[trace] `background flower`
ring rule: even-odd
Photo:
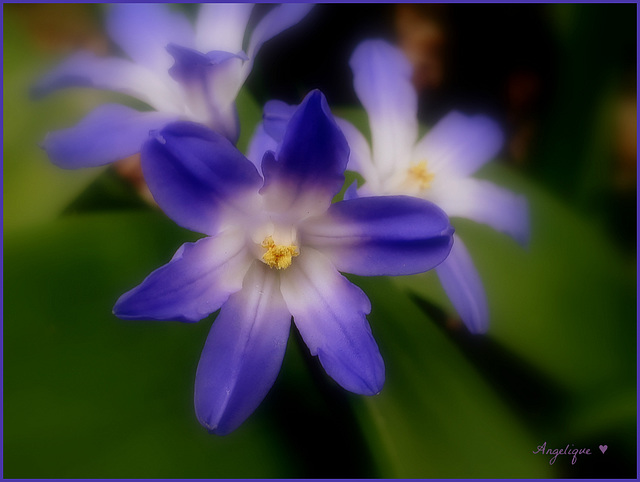
[[[131,60],[114,57],[100,57],[85,51],[76,53],[39,80],[34,89],[35,95],[42,96],[63,87],[87,87],[110,90],[131,96],[147,104],[153,111],[143,112],[120,105],[110,104],[98,107],[76,126],[49,134],[43,145],[53,162],[62,167],[71,168],[96,166],[115,161],[139,152],[149,130],[178,119],[194,121],[208,126],[235,142],[238,138],[239,128],[235,103],[236,96],[250,72],[256,55],[263,43],[300,20],[310,10],[311,5],[284,4],[276,7],[264,15],[253,29],[246,45],[244,41],[254,4],[204,4],[200,6],[194,32],[183,14],[164,4],[116,4],[109,9],[106,28],[112,38]]]

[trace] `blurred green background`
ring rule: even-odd
[[[136,181],[122,167],[64,171],[51,165],[38,145],[47,131],[72,125],[93,107],[108,100],[128,101],[121,97],[93,91],[63,91],[36,103],[28,98],[28,88],[36,78],[72,50],[85,47],[104,54],[112,48],[103,34],[104,7],[99,5],[4,5],[4,478],[295,478],[299,477],[470,478],[636,477],[636,125],[635,4],[490,6],[319,5],[303,27],[289,31],[266,45],[239,103],[242,132],[239,148],[244,149],[268,97],[297,102],[312,87],[324,89],[335,111],[367,131],[366,116],[356,105],[346,62],[357,41],[370,36],[387,36],[424,61],[415,78],[422,95],[421,118],[427,126],[449,108],[485,109],[504,123],[510,140],[500,160],[478,174],[526,195],[531,203],[533,241],[527,250],[485,226],[455,221],[483,279],[489,299],[491,326],[488,336],[470,336],[456,318],[433,273],[396,279],[350,277],[370,296],[373,307],[369,320],[387,366],[387,382],[381,395],[369,398],[344,392],[326,376],[293,328],[282,371],[267,399],[243,426],[225,438],[206,434],[192,411],[193,384],[198,358],[214,315],[197,324],[124,322],[110,314],[116,298],[170,258],[180,244],[199,237],[176,226],[139,198]],[[566,455],[549,464],[550,456],[532,454],[545,441],[548,448],[591,448],[592,455],[579,456],[575,466]],[[180,6],[193,16],[195,7]]]

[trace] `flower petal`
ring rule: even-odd
[[[247,157],[256,167],[261,174],[262,172],[262,168],[261,166],[264,155],[267,151],[276,151],[278,147],[278,143],[269,135],[265,131],[263,123],[259,123],[249,143],[247,151]]]
[[[349,122],[343,119],[336,118],[336,121],[347,141],[350,148],[350,154],[347,169],[360,173],[364,178],[366,183],[372,191],[376,192],[380,190],[380,180],[372,160],[371,153],[368,142],[358,129]]]
[[[445,213],[435,205],[425,200],[406,196],[387,196],[383,197],[362,197],[332,204],[326,214],[305,220],[300,229],[303,244],[313,246],[327,256],[338,270],[364,276],[385,275],[403,275],[419,273],[434,268],[446,258],[451,248],[453,230]]]
[[[254,5],[249,3],[236,3],[232,4],[216,3],[209,3],[200,5],[196,26],[196,49],[205,52],[216,50],[238,53],[243,50],[243,41],[248,21]]]
[[[170,75],[182,85],[185,93],[188,106],[193,118],[205,124],[235,143],[239,134],[239,123],[235,106],[235,99],[242,84],[239,74],[242,60],[246,58],[243,54],[235,54],[223,51],[212,51],[204,54],[195,50],[176,45],[171,43],[166,50],[175,58],[175,63],[169,71]]]
[[[262,193],[269,208],[280,213],[287,213],[295,219],[326,211],[332,199],[340,190],[344,182],[344,172],[348,159],[349,150],[345,139],[332,117],[323,94],[318,91],[312,91],[299,106],[289,122],[276,160],[273,156],[265,156],[262,167],[265,178],[265,184]]]
[[[497,154],[501,148],[504,138],[502,131],[496,123],[487,117],[480,116],[470,117],[454,111],[450,113],[437,123],[419,142],[415,148],[414,158],[420,160],[426,160],[433,171],[445,173],[450,176],[461,177],[472,174]]]
[[[71,169],[98,166],[109,163],[139,152],[143,144],[147,140],[150,130],[157,129],[170,122],[177,120],[177,116],[156,112],[140,112],[127,107],[115,104],[108,104],[98,107],[82,120],[76,126],[47,134],[43,146],[53,163],[62,168]]]
[[[418,128],[417,119],[417,95],[411,82],[412,68],[410,63],[400,50],[381,40],[369,40],[361,43],[352,54],[350,65],[354,75],[354,87],[357,95],[368,114],[371,128],[373,158],[382,179],[411,162],[412,149],[417,137]]]
[[[241,290],[242,281],[252,259],[245,247],[244,234],[239,231],[226,231],[215,237],[203,238],[194,243],[186,243],[180,247],[170,262],[151,273],[141,284],[121,296],[114,307],[114,314],[120,318],[132,320],[175,320],[189,322],[198,321],[219,309],[231,294]]]
[[[454,243],[448,258],[435,269],[444,289],[464,323],[472,333],[485,333],[488,328],[489,319],[486,295],[478,273],[465,246],[457,235],[454,238]]]
[[[172,11],[167,4],[133,4],[123,3],[112,5],[107,16],[106,25],[109,35],[123,50],[127,55],[137,63],[147,66],[160,74],[166,75],[166,71],[171,65],[171,58],[164,48],[170,43],[175,43],[188,47],[194,47],[194,33],[188,20],[180,12]]]
[[[259,50],[264,43],[280,33],[301,21],[313,7],[313,4],[285,3],[275,7],[264,16],[256,26],[252,33],[247,51],[249,61],[243,66],[244,74],[245,79],[250,72],[255,58]]]
[[[525,197],[498,186],[488,181],[470,178],[454,179],[445,185],[444,193],[436,203],[451,217],[465,217],[480,223],[484,223],[501,232],[508,234],[521,244],[525,245],[529,242],[530,234],[530,226],[528,202]]]
[[[382,388],[384,381],[384,364],[366,318],[371,308],[368,298],[359,288],[340,275],[327,258],[312,248],[306,246],[288,269],[281,274],[281,290],[288,308],[294,317],[294,321],[312,355],[317,355],[326,372],[337,382],[346,389],[359,394],[372,395],[378,393]]]
[[[170,124],[150,138],[142,148],[142,166],[146,181],[155,199],[166,214],[180,225],[189,229],[207,234],[216,234],[225,209],[244,209],[247,196],[255,195],[262,183],[262,179],[252,164],[224,137],[198,124],[181,122]]]
[[[263,111],[263,118],[265,131],[278,143],[282,142],[289,121],[295,112],[298,106],[294,105],[290,105],[278,100],[273,100],[266,102]]]
[[[31,93],[37,98],[41,97],[61,88],[76,87],[88,87],[109,90],[132,96],[147,103],[158,111],[180,112],[180,96],[153,71],[145,67],[126,60],[110,57],[99,57],[87,52],[79,52],[69,58],[39,80],[34,86]]]
[[[281,367],[290,328],[291,316],[280,293],[278,278],[264,263],[255,262],[245,278],[242,290],[232,295],[222,308],[210,331],[197,370],[195,385],[195,410],[200,423],[213,433],[224,435],[234,430],[254,411],[264,398],[273,384]]]

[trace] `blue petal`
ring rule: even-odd
[[[451,249],[453,230],[445,213],[435,205],[425,200],[406,196],[386,196],[382,197],[365,197],[347,200],[333,204],[325,215],[307,219],[300,227],[302,242],[321,251],[331,260],[338,270],[364,276],[387,275],[404,275],[420,273],[433,268],[444,260]]]
[[[173,78],[181,83],[192,104],[205,104],[208,117],[205,122],[214,130],[223,135],[233,143],[237,141],[239,134],[239,122],[235,105],[235,98],[242,84],[238,77],[238,71],[240,67],[240,61],[245,60],[246,56],[242,52],[238,54],[222,51],[212,51],[205,54],[192,49],[182,47],[171,43],[167,48],[168,52],[174,57],[175,63],[168,72]]]
[[[340,275],[328,259],[312,248],[305,248],[281,276],[281,290],[288,308],[294,317],[294,321],[312,355],[318,355],[320,362],[329,375],[344,388],[353,392],[366,395],[373,395],[379,393],[384,383],[384,364],[365,315],[370,311],[371,306],[367,297],[359,288]]]
[[[472,333],[485,333],[488,328],[489,319],[486,295],[478,273],[466,248],[458,236],[454,236],[454,243],[449,256],[443,263],[435,268],[444,289],[464,323]]]
[[[349,185],[345,191],[343,198],[346,201],[353,199],[359,198],[357,181],[354,180],[351,185]]]
[[[259,405],[273,384],[281,367],[291,323],[291,316],[280,293],[278,278],[264,263],[255,262],[246,277],[241,291],[231,296],[222,308],[210,331],[197,370],[195,386],[195,410],[200,423],[213,433],[223,435],[235,430]]]
[[[140,112],[130,108],[115,104],[108,104],[99,107],[94,110],[77,125],[70,128],[49,133],[43,142],[43,146],[53,163],[62,168],[71,169],[103,165],[126,157],[139,152],[143,144],[148,137],[150,130],[157,129],[175,120],[176,116],[155,112]]]
[[[212,51],[205,54],[193,49],[175,44],[170,44],[165,48],[173,58],[175,62],[169,71],[173,78],[179,81],[187,83],[196,82],[204,82],[211,69],[232,59],[237,59],[246,60],[246,55],[239,53],[234,53],[223,51]]]
[[[452,179],[447,185],[447,191],[437,203],[452,217],[464,217],[490,226],[494,229],[509,235],[522,245],[527,245],[530,237],[530,225],[529,206],[526,198],[494,184],[488,181],[471,178]]]
[[[254,5],[245,3],[226,4],[218,3],[207,3],[200,6],[196,23],[196,46],[200,51],[222,50],[232,52],[240,52],[243,48],[243,41],[248,21]]]
[[[167,4],[129,4],[123,3],[111,5],[106,23],[107,30],[111,38],[120,46],[127,55],[137,63],[144,65],[157,71],[165,71],[171,66],[171,59],[164,48],[170,43],[175,43],[188,47],[194,46],[194,33],[189,22],[181,13],[171,10]]]
[[[482,116],[469,116],[453,111],[437,123],[415,146],[415,156],[428,162],[431,169],[451,176],[462,177],[472,174],[498,154],[504,141],[504,134],[498,125],[489,118]]]
[[[262,191],[269,206],[278,211],[293,210],[298,214],[305,213],[311,214],[322,212],[328,207],[332,199],[340,190],[344,182],[344,172],[348,160],[349,148],[343,135],[332,117],[323,94],[318,91],[312,91],[300,105],[290,120],[276,159],[266,156],[262,168],[265,178],[265,186]]]
[[[413,147],[417,138],[418,127],[417,120],[417,95],[411,81],[412,65],[400,50],[381,40],[369,40],[361,43],[354,52],[349,63],[354,74],[354,88],[368,115],[371,128],[373,159],[382,177],[392,174],[397,167],[397,163],[410,160]]]
[[[108,57],[99,57],[87,52],[79,52],[66,60],[39,80],[31,90],[31,94],[37,98],[41,97],[59,89],[73,87],[86,87],[109,90],[132,96],[145,102],[157,110],[176,111],[176,95],[167,84],[163,78],[147,68],[123,59]]]
[[[168,125],[145,143],[142,152],[142,166],[146,181],[156,201],[169,217],[182,226],[195,231],[207,234],[216,234],[224,209],[232,207],[242,209],[245,196],[256,192],[262,183],[262,179],[252,164],[224,137],[198,124],[179,122]]]
[[[131,320],[174,320],[188,322],[198,321],[219,309],[231,294],[241,290],[242,281],[252,259],[245,249],[244,233],[233,231],[226,231],[218,236],[204,238],[194,243],[184,243],[170,262],[151,273],[141,284],[121,296],[115,305],[113,312],[118,317]]]
[[[289,121],[296,110],[298,106],[290,105],[278,100],[267,101],[264,107],[263,112],[264,129],[266,133],[279,143],[283,140],[285,131]]]
[[[259,123],[249,143],[247,151],[247,157],[256,167],[261,174],[262,172],[262,168],[261,166],[264,155],[267,151],[276,151],[278,147],[278,143],[269,135],[265,132],[263,123]]]

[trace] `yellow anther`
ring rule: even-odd
[[[285,269],[289,267],[292,262],[292,258],[298,256],[299,254],[298,248],[294,245],[285,246],[281,245],[276,245],[271,236],[267,236],[262,243],[262,247],[267,249],[267,251],[262,257],[263,261],[272,268]]]
[[[423,160],[414,164],[409,168],[408,172],[408,176],[410,180],[417,184],[421,190],[426,189],[430,187],[435,175],[427,169],[427,161]]]

